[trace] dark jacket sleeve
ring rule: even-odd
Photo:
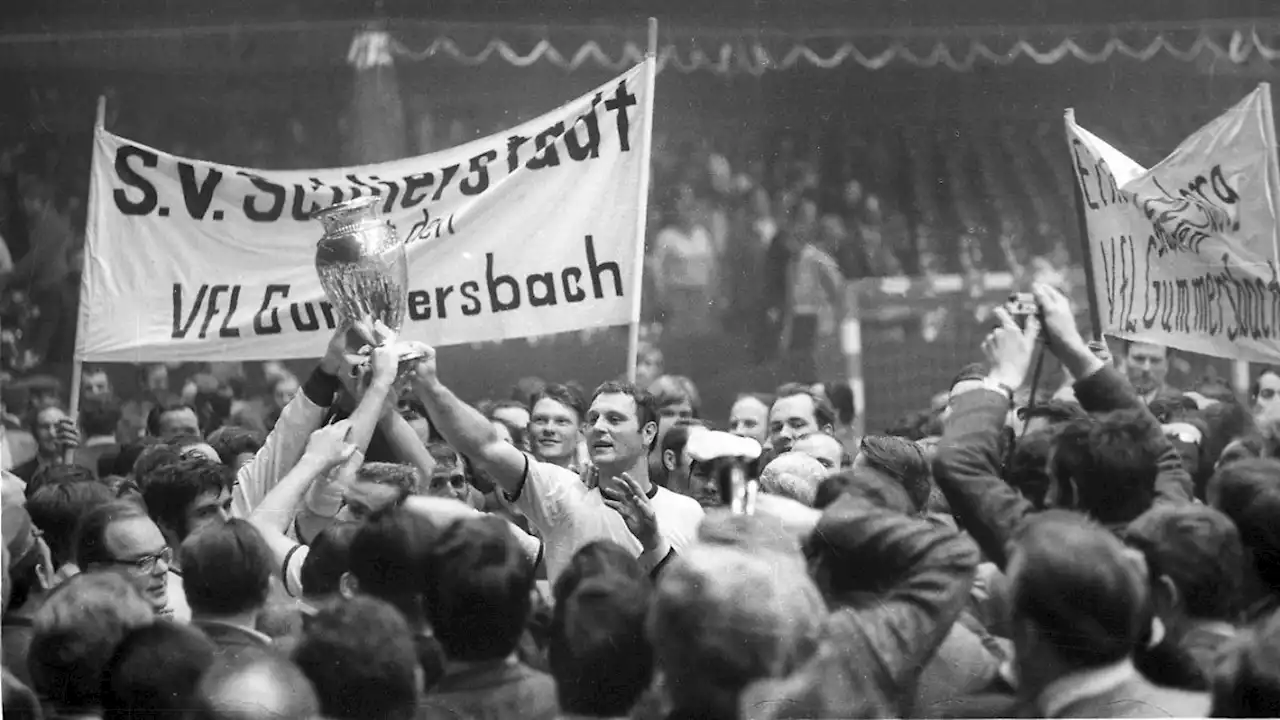
[[[828,620],[826,637],[817,656],[792,677],[776,683],[762,683],[743,695],[743,717],[897,717],[912,697],[921,669],[936,651],[966,605],[978,558],[974,544],[959,534],[924,520],[877,508],[860,499],[846,496],[828,509],[814,531],[814,537],[833,546],[842,566],[830,568],[831,572],[854,576],[868,567],[901,568],[898,578],[882,591],[853,597],[842,605],[838,600]]]
[[[1121,410],[1141,410],[1150,423],[1158,426],[1158,422],[1126,379],[1113,367],[1105,366],[1097,372],[1076,382],[1074,388],[1077,400],[1085,410],[1091,413],[1100,413]],[[1184,468],[1179,453],[1170,441],[1161,432],[1157,463],[1158,471],[1155,485],[1156,503],[1183,504],[1191,502],[1194,488],[1193,480]]]
[[[1017,529],[1035,509],[1022,495],[1003,481],[999,474],[1001,439],[1009,405],[1007,396],[992,390],[976,389],[953,398],[952,411],[936,454],[933,466],[935,480],[947,499],[953,513],[973,538],[985,556],[1003,570],[1007,561],[1005,548]]]

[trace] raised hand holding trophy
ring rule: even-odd
[[[393,225],[380,214],[378,197],[370,196],[336,204],[313,214],[324,225],[324,234],[317,244],[315,263],[321,286],[336,310],[364,339],[364,344],[349,348],[349,356],[356,355],[354,374],[366,366],[374,346],[400,346],[398,376],[403,377],[424,354],[411,346],[396,342],[396,338],[406,318],[408,287],[406,250]]]

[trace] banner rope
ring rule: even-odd
[[[1181,46],[1163,31],[1146,42],[1130,42],[1116,36],[1109,37],[1098,50],[1089,50],[1073,37],[1064,38],[1051,48],[1042,50],[1026,38],[1019,38],[1004,50],[995,49],[981,38],[969,38],[965,50],[954,49],[954,41],[937,40],[929,52],[921,54],[900,38],[892,41],[886,49],[868,55],[851,39],[825,55],[802,40],[783,53],[775,53],[760,42],[725,41],[709,51],[697,42],[685,49],[670,43],[659,51],[658,66],[687,74],[702,71],[720,74],[743,72],[758,76],[772,70],[789,70],[802,65],[831,70],[851,61],[864,69],[878,70],[897,62],[925,69],[942,66],[960,72],[972,70],[980,61],[1004,67],[1025,58],[1043,66],[1059,63],[1069,57],[1088,64],[1100,64],[1120,56],[1145,63],[1162,54],[1189,63],[1209,53],[1215,61],[1225,59],[1237,64],[1247,62],[1254,52],[1268,62],[1280,57],[1280,43],[1273,47],[1261,38],[1257,27],[1233,31],[1225,47],[1206,30],[1200,30],[1192,41]],[[514,67],[527,67],[542,61],[571,72],[587,65],[618,72],[643,60],[643,49],[635,42],[625,40],[615,57],[594,40],[586,41],[574,52],[564,53],[544,38],[525,54],[500,38],[491,39],[479,52],[468,53],[452,38],[442,34],[422,50],[413,50],[400,40],[389,37],[377,41],[378,48],[403,61],[419,62],[443,57],[466,66],[480,66],[497,56]],[[363,32],[357,35],[350,56],[364,58],[369,41]]]

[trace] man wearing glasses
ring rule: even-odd
[[[170,598],[169,573],[174,555],[159,528],[144,510],[135,504],[121,501],[107,504],[94,509],[82,517],[75,553],[78,566],[85,571],[96,569],[116,569],[132,582],[157,613],[184,622],[190,617],[179,617],[175,610],[179,606],[185,608],[185,598]]]

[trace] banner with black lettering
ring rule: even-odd
[[[315,269],[315,250],[324,228],[309,215],[336,202],[373,194],[407,246],[410,290],[403,338],[440,346],[532,336],[628,323],[638,311],[638,249],[644,240],[640,184],[646,181],[649,158],[645,129],[653,99],[645,81],[648,60],[609,83],[513,130],[429,155],[366,166],[306,171],[274,171],[230,166],[174,156],[97,128],[76,356],[87,361],[182,361],[291,359],[320,356],[340,319],[326,300]]]
[[[1146,342],[1214,356],[1253,361],[1280,360],[1280,178],[1269,88],[1265,84],[1237,105],[1186,139],[1177,149],[1153,168],[1145,168],[1077,124],[1069,111],[1066,120],[1067,137],[1087,225],[1096,296],[1104,333],[1125,339]]]

